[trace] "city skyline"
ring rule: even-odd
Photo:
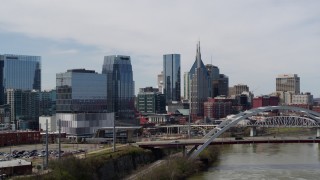
[[[33,55],[41,56],[42,62],[42,89],[50,89],[55,88],[55,77],[57,73],[65,72],[67,69],[84,68],[101,72],[101,62],[104,56],[116,54],[123,54],[131,57],[136,94],[138,88],[150,86],[156,87],[158,74],[162,71],[162,54],[181,53],[181,75],[190,69],[194,59],[194,51],[196,42],[200,39],[204,64],[212,64],[219,67],[229,78],[229,85],[242,84],[247,84],[256,96],[275,92],[276,77],[280,74],[299,74],[301,85],[301,92],[311,92],[316,98],[320,96],[320,84],[316,81],[320,76],[315,67],[320,66],[319,58],[320,36],[317,30],[320,26],[319,20],[320,14],[318,10],[320,2],[316,1],[245,1],[194,1],[167,1],[155,2],[143,1],[135,2],[125,1],[121,2],[113,1],[92,3],[81,1],[59,2],[43,1],[39,2],[30,0],[26,3],[18,1],[3,2],[0,8],[0,38],[2,42],[0,46],[0,54],[10,54]]]

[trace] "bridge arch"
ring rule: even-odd
[[[217,127],[213,129],[204,136],[203,138],[207,139],[204,144],[198,147],[195,146],[193,149],[191,149],[190,153],[192,153],[189,158],[193,159],[197,157],[212,141],[230,128],[234,126],[239,123],[239,122],[248,118],[249,117],[254,116],[260,113],[275,110],[285,110],[297,112],[304,113],[304,115],[315,121],[318,124],[320,124],[320,113],[306,109],[298,107],[288,106],[266,106],[248,110],[232,116],[227,117],[227,119],[221,122]]]

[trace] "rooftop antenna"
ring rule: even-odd
[[[213,65],[212,62],[212,54],[211,57],[211,65]]]

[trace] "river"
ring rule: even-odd
[[[304,180],[315,179],[320,179],[320,145],[315,143],[304,143],[298,144],[245,144],[223,145],[221,149],[221,153],[218,162],[213,165],[205,172],[189,178],[189,180],[207,179],[228,180],[242,180],[253,179],[251,180],[263,179],[267,180],[272,179],[297,179]]]

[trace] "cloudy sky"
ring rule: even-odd
[[[0,54],[13,54],[36,55],[42,56],[42,89],[50,89],[55,88],[55,75],[68,69],[77,68],[93,69],[101,73],[104,56],[118,54],[131,56],[136,89],[148,86],[156,86],[156,79],[162,68],[162,54],[177,53],[181,54],[181,66],[182,72],[189,71],[195,58],[197,40],[201,41],[202,58],[205,64],[212,63],[220,68],[220,72],[229,76],[230,86],[241,83],[248,85],[255,95],[268,94],[275,91],[275,79],[278,74],[290,73],[299,74],[301,81],[301,92],[309,92],[320,98],[320,76],[319,72],[320,62],[320,0],[167,0],[67,0],[7,0],[1,2],[0,11]]]

